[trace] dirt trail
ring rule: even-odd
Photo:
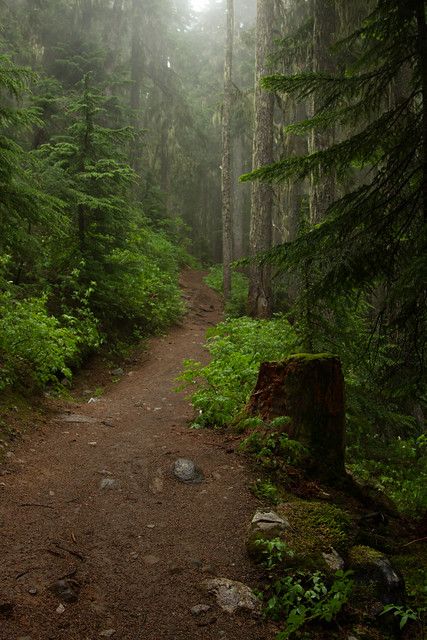
[[[187,271],[183,277],[183,289],[191,310],[180,327],[172,329],[167,336],[151,340],[147,361],[133,367],[97,402],[68,406],[69,410],[94,421],[75,423],[57,417],[45,430],[33,433],[15,453],[0,481],[0,640],[93,640],[104,637],[120,640],[258,640],[272,638],[271,629],[249,616],[227,615],[215,606],[206,614],[194,617],[190,611],[194,605],[213,602],[199,586],[208,577],[227,577],[253,585],[256,577],[244,551],[245,529],[258,503],[248,490],[251,477],[241,458],[219,436],[207,431],[190,431],[186,425],[192,411],[183,394],[175,393],[176,379],[185,358],[207,359],[202,347],[206,328],[220,319],[220,305],[217,296],[203,284],[201,273]],[[170,469],[178,457],[192,458],[202,469],[207,479],[200,485],[187,485],[177,482]],[[76,581],[77,602],[64,605],[65,612],[57,612],[60,601],[47,587],[65,575]],[[112,488],[100,488],[105,479],[116,480]],[[11,613],[6,603],[14,605]]]

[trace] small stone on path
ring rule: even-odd
[[[184,458],[180,458],[175,461],[173,468],[173,473],[175,477],[179,480],[184,483],[193,484],[198,484],[202,482],[204,478],[202,471],[198,468],[192,460]]]
[[[144,563],[148,565],[149,566],[154,566],[154,565],[159,563],[161,559],[154,555],[146,555],[148,556],[144,556],[143,559]]]
[[[100,482],[100,488],[103,490],[110,490],[115,489],[119,487],[119,482],[116,480],[112,478],[103,478]]]
[[[65,606],[62,604],[61,604],[57,607],[56,612],[59,614],[61,614],[65,612]]]
[[[198,616],[204,613],[206,613],[211,609],[210,605],[203,604],[199,604],[191,608],[191,614],[195,616]]]
[[[215,578],[203,582],[203,586],[209,593],[213,593],[216,597],[217,603],[224,611],[231,614],[240,609],[248,610],[254,613],[259,613],[261,608],[260,602],[251,589],[242,583],[224,578]]]
[[[115,635],[116,631],[115,629],[108,629],[103,631],[99,634],[101,637],[105,637],[109,638]]]

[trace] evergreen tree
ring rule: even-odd
[[[379,0],[359,28],[341,42],[340,49],[351,53],[341,74],[307,73],[290,76],[275,75],[264,79],[264,88],[305,99],[315,93],[322,96],[322,102],[311,119],[287,127],[289,133],[308,134],[315,128],[326,130],[339,125],[343,132],[343,139],[303,157],[285,157],[278,162],[255,171],[244,179],[259,179],[271,183],[294,179],[304,179],[312,175],[336,174],[346,188],[345,195],[331,203],[325,214],[325,219],[294,242],[278,247],[268,258],[283,268],[295,269],[309,261],[311,268],[310,296],[312,301],[350,293],[354,287],[367,292],[381,284],[384,293],[374,330],[382,329],[399,348],[395,355],[417,381],[424,368],[426,308],[426,171],[425,167],[426,147],[426,52],[424,3],[414,0],[402,3],[397,0]],[[403,72],[409,77],[407,89],[391,107],[387,97]],[[349,190],[348,183],[356,176],[357,180]]]

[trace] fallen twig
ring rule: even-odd
[[[41,503],[35,503],[30,502],[26,503],[19,503],[19,506],[24,507],[38,507],[52,509],[56,508],[54,507],[53,506]]]
[[[424,537],[417,539],[411,541],[401,546],[403,547],[400,548],[403,548],[415,543],[425,541],[423,540],[427,540],[427,536],[424,536]]]

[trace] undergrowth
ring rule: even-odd
[[[297,349],[297,338],[289,322],[284,317],[278,317],[271,320],[255,320],[244,317],[224,321],[208,332],[207,348],[211,356],[211,362],[205,366],[193,360],[185,360],[184,370],[180,377],[184,387],[190,388],[192,402],[197,414],[192,427],[224,427],[236,420],[247,401],[256,381],[260,363],[267,360],[281,360]]]

